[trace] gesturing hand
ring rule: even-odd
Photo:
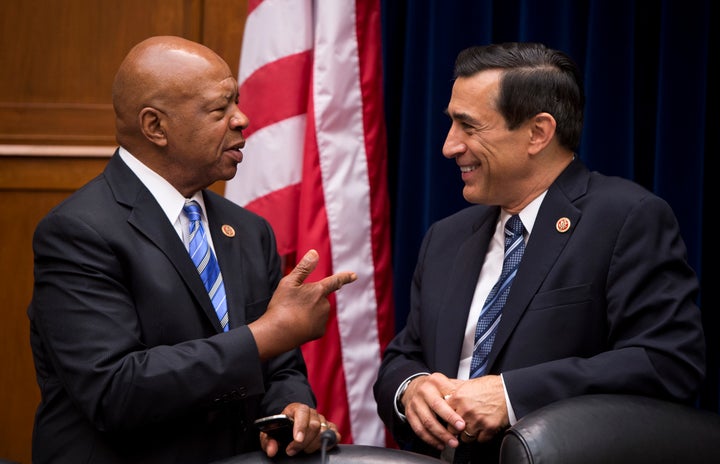
[[[353,272],[340,272],[311,283],[303,282],[316,267],[320,257],[315,250],[310,250],[303,257],[293,270],[280,281],[264,315],[248,326],[255,339],[261,359],[266,359],[290,350],[308,341],[319,338],[324,334],[330,310],[328,295],[338,290],[344,285],[356,281],[357,275]]]

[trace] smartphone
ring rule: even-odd
[[[267,433],[272,438],[278,441],[280,449],[281,451],[293,440],[293,419],[284,414],[278,414],[260,418],[254,421],[254,423],[260,431]]]

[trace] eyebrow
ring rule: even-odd
[[[214,106],[220,103],[225,104],[233,103],[235,100],[235,94],[232,92],[223,92],[212,97],[207,101],[208,106]]]
[[[479,124],[477,120],[468,114],[463,112],[453,113],[451,114],[447,108],[445,108],[444,113],[452,119],[463,123],[467,123],[473,125]]]

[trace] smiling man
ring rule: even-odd
[[[412,282],[411,305],[406,326],[387,347],[374,389],[380,416],[404,448],[433,455],[454,456],[454,462],[497,462],[502,431],[530,412],[560,399],[591,393],[627,393],[691,403],[705,373],[705,347],[699,308],[695,305],[699,282],[686,260],[686,251],[674,214],[666,202],[631,181],[590,172],[575,154],[581,139],[584,98],[579,71],[568,55],[535,43],[510,43],[468,48],[456,60],[455,79],[447,112],[452,122],[443,149],[443,155],[458,164],[465,199],[476,204],[432,225],[424,238]]]

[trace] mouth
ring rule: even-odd
[[[471,172],[475,170],[480,166],[476,164],[473,165],[459,166],[461,173],[467,173]]]
[[[238,163],[242,162],[243,156],[242,150],[245,144],[246,143],[242,142],[231,146],[223,151],[232,158]]]
[[[227,150],[231,150],[240,151],[244,148],[245,142],[246,141],[243,141],[233,145],[226,149]]]

